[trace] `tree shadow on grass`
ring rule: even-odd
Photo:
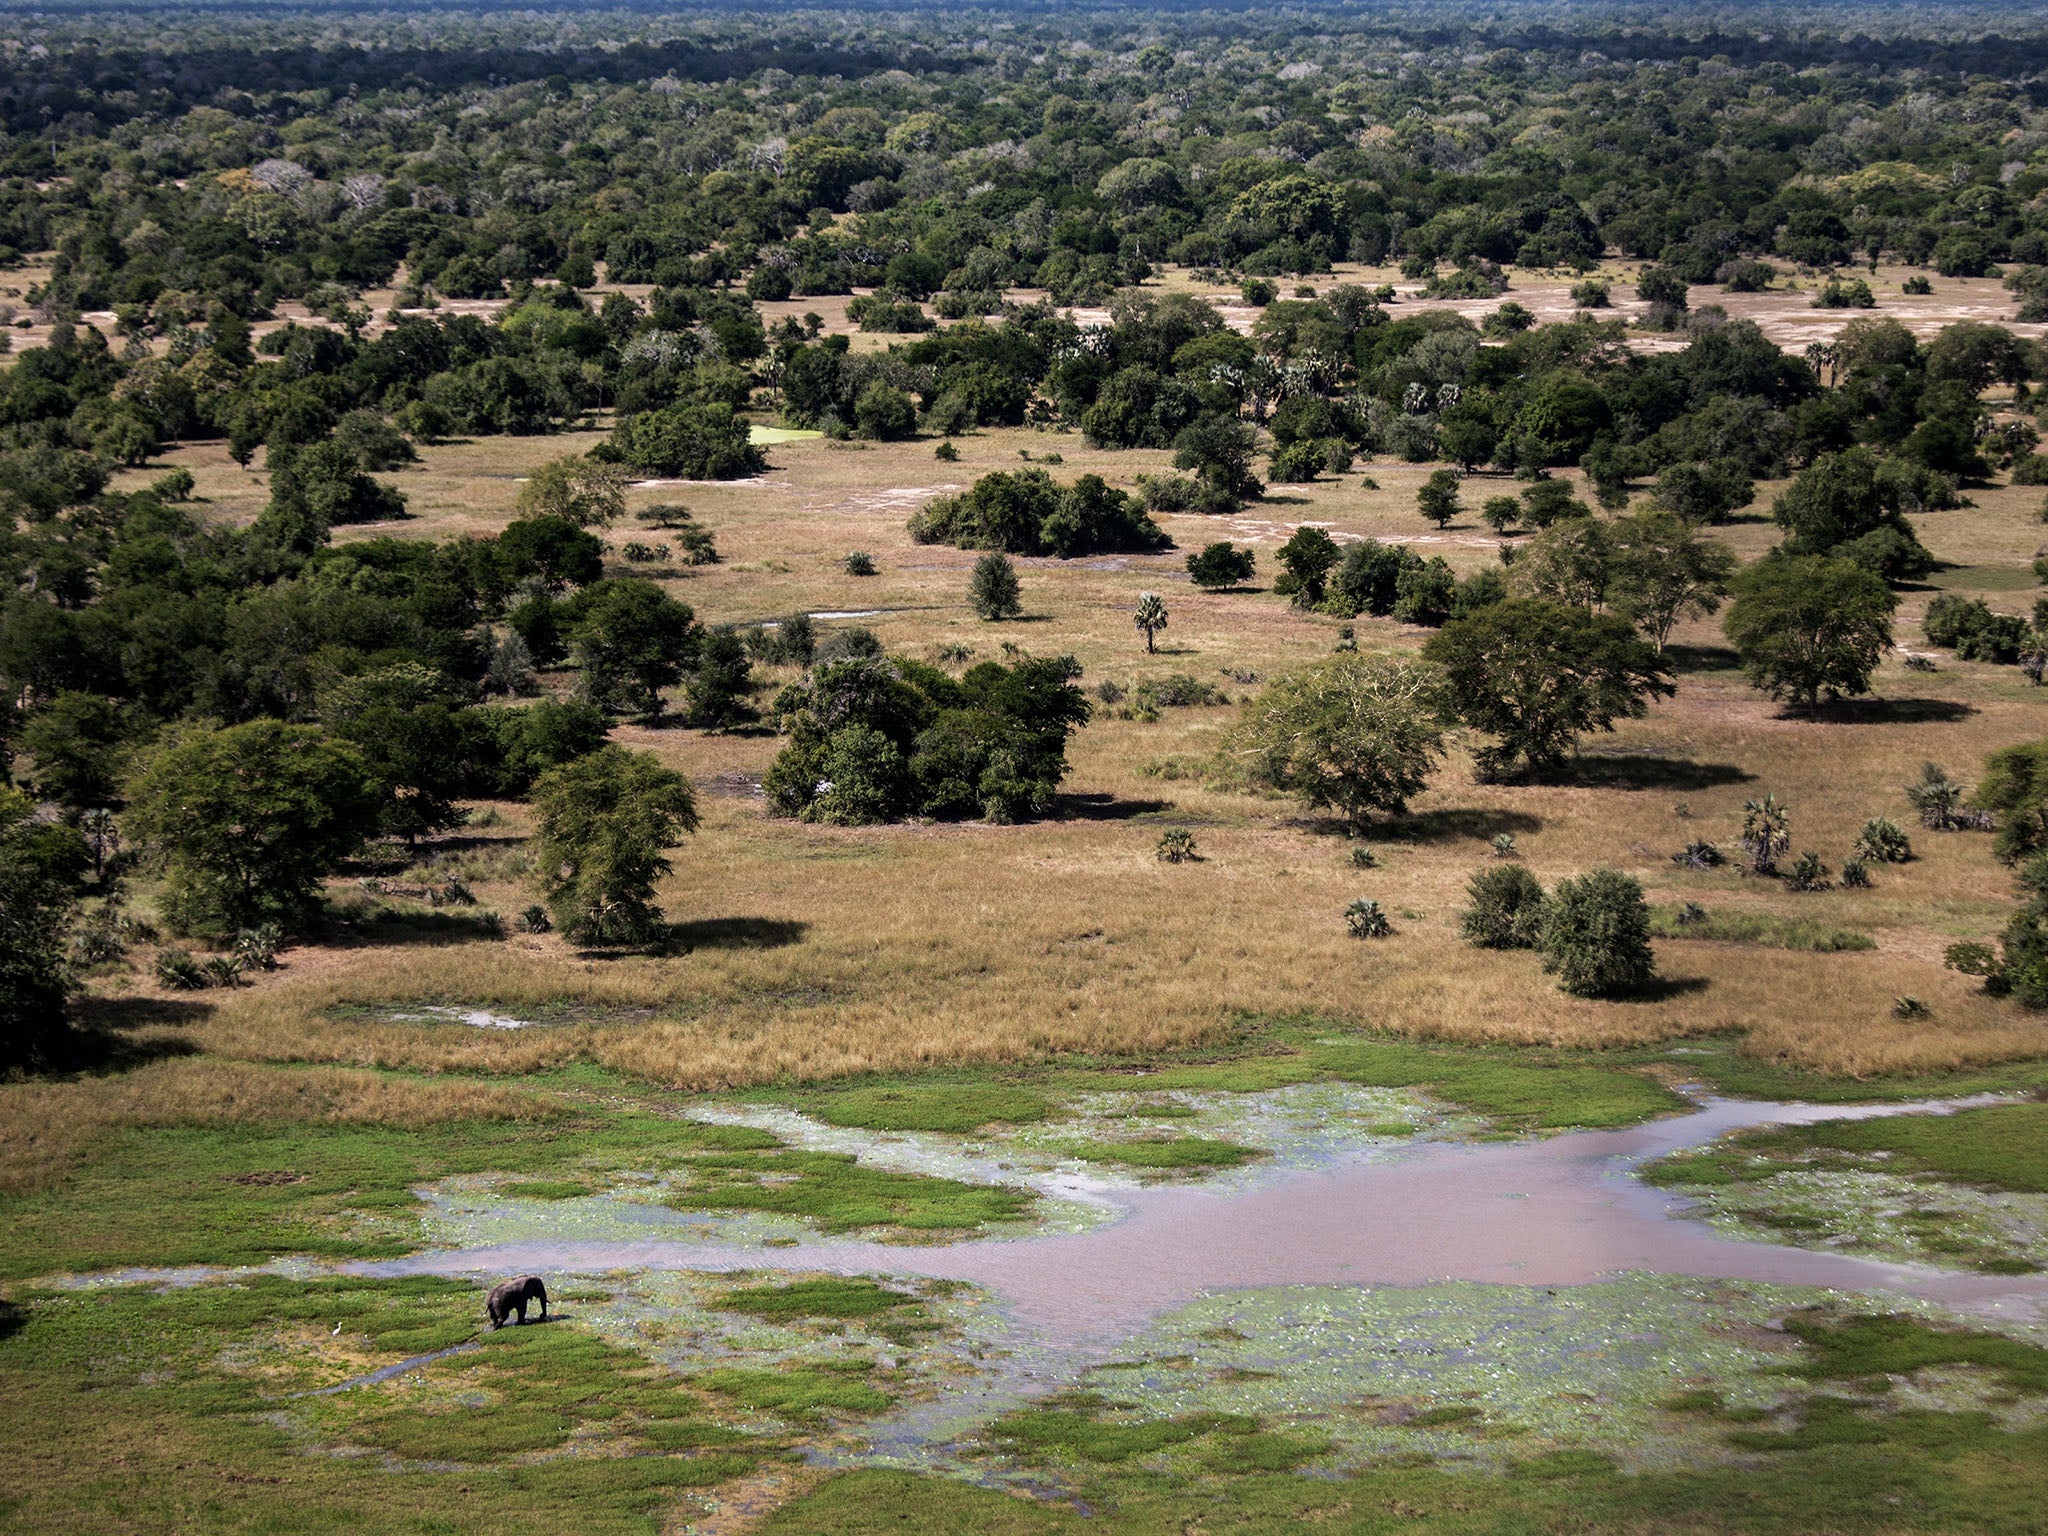
[[[670,924],[666,938],[658,947],[660,953],[687,953],[697,949],[747,949],[764,950],[786,947],[801,942],[811,926],[804,921],[755,917],[727,917],[695,920]]]
[[[1050,820],[1127,821],[1153,815],[1173,809],[1173,803],[1167,800],[1146,798],[1125,799],[1105,792],[1060,794]]]
[[[1428,811],[1387,823],[1384,827],[1374,829],[1373,835],[1387,842],[1431,842],[1468,838],[1490,841],[1500,834],[1531,835],[1541,830],[1543,823],[1539,817],[1520,811],[1480,808],[1452,808]]]
[[[1681,675],[1699,673],[1734,671],[1740,668],[1740,656],[1732,648],[1714,645],[1699,645],[1671,643],[1661,653],[1673,672]]]
[[[25,1328],[27,1321],[27,1314],[20,1306],[0,1298],[0,1341],[10,1338]]]
[[[1696,792],[1715,787],[1752,782],[1756,776],[1731,764],[1707,763],[1649,755],[1594,753],[1581,755],[1570,762],[1550,782],[1579,786],[1635,790],[1675,790]]]
[[[1780,718],[1809,720],[1819,723],[1864,725],[1953,723],[1977,714],[1976,706],[1960,701],[1928,698],[1871,699],[1828,701],[1812,711],[1785,710]]]
[[[386,910],[362,918],[334,920],[331,931],[345,943],[385,946],[443,946],[482,941],[494,941],[504,938],[504,921],[494,913],[463,910]]]
[[[132,1032],[145,1028],[196,1024],[216,1012],[213,1004],[199,1000],[95,997],[89,994],[75,998],[70,1009],[74,1028],[54,1066],[60,1070],[98,1075],[125,1072],[162,1060],[196,1055],[199,1047],[181,1035],[157,1035],[137,1040]]]
[[[1620,1003],[1657,1003],[1670,1001],[1704,992],[1710,985],[1708,979],[1701,977],[1664,977],[1660,976],[1626,992],[1612,995],[1599,1000]]]

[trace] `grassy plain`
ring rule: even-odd
[[[1680,1079],[1758,1095],[1845,1099],[2048,1085],[2048,1024],[1940,966],[1946,944],[1995,931],[2011,898],[1983,835],[1914,833],[1915,860],[1875,871],[1876,889],[1807,895],[1670,860],[1691,837],[1732,842],[1744,800],[1770,791],[1790,805],[1795,846],[1838,864],[1867,816],[1907,817],[1901,787],[1931,758],[1967,780],[1988,750],[2042,734],[2040,699],[2014,671],[1942,659],[1932,674],[1887,661],[1875,700],[1796,719],[1746,688],[1710,619],[1674,636],[1679,695],[1588,750],[1563,784],[1478,785],[1463,742],[1409,818],[1368,832],[1369,868],[1339,827],[1234,787],[1213,761],[1238,699],[1333,647],[1342,627],[1272,596],[1273,550],[1301,524],[1407,542],[1469,573],[1501,545],[1471,512],[1437,532],[1413,508],[1427,466],[1387,464],[1275,493],[1236,518],[1167,517],[1174,553],[1021,563],[1026,617],[988,626],[964,602],[971,553],[913,545],[903,524],[926,499],[1028,461],[1128,487],[1167,455],[1089,450],[1078,436],[1011,430],[961,436],[957,463],[912,444],[778,443],[755,481],[637,487],[632,506],[683,501],[716,536],[721,564],[653,571],[709,624],[824,613],[924,660],[1071,651],[1089,688],[1189,673],[1234,701],[1138,721],[1105,708],[1072,744],[1073,772],[1054,815],[1026,826],[810,827],[771,818],[756,788],[779,743],[766,731],[618,728],[696,783],[704,821],[661,893],[676,935],[660,954],[601,956],[336,884],[330,923],[239,989],[166,995],[140,962],[96,973],[81,1013],[110,1043],[107,1071],[0,1091],[0,1419],[38,1425],[0,1523],[47,1530],[645,1530],[710,1484],[801,1489],[780,1462],[795,1433],[818,1434],[892,1400],[873,1372],[733,1366],[684,1388],[573,1325],[498,1338],[397,1388],[285,1412],[278,1397],[474,1336],[475,1290],[440,1282],[254,1280],[182,1290],[39,1291],[24,1282],[70,1268],[383,1256],[418,1245],[418,1185],[482,1173],[531,1198],[572,1198],[623,1172],[685,1169],[692,1203],[930,1236],[1017,1214],[1022,1196],[876,1169],[675,1117],[673,1092],[728,1091],[881,1133],[1058,1121],[1069,1096],[1112,1088],[1249,1090],[1328,1080],[1426,1089],[1508,1132],[1626,1124],[1672,1108]],[[1112,1437],[1113,1409],[1077,1402],[1005,1423],[1003,1444],[1055,1464],[1110,1532],[2039,1530],[2042,1431],[1980,1413],[1921,1413],[1844,1366],[1816,1372],[1808,1410],[1762,1429],[1692,1403],[1718,1433],[1755,1435],[1746,1467],[1623,1475],[1596,1457],[1537,1460],[1507,1479],[1392,1464],[1339,1483],[1291,1475],[1320,1454],[1315,1437],[1230,1414]],[[1661,990],[1622,1004],[1565,998],[1531,956],[1472,950],[1457,935],[1466,882],[1505,832],[1545,883],[1605,862],[1638,874],[1663,913],[1698,902],[1709,922],[1661,925]],[[840,1475],[768,1521],[775,1532],[1082,1530],[1078,1511],[903,1473]],[[534,465],[598,441],[595,433],[443,444],[395,475],[413,516],[341,537],[490,534]],[[1938,590],[2027,611],[2041,492],[1997,485],[1915,525],[1946,567],[1901,608],[1903,645]],[[528,904],[525,808],[507,803],[425,850],[503,914]],[[727,1307],[759,1320],[922,1329],[916,1307],[851,1282],[734,1287]],[[217,444],[191,444],[132,478],[189,467],[209,517],[253,518],[269,489]],[[1996,283],[1939,284],[1933,300],[1899,301],[1887,276],[1883,304],[1916,325],[2010,313]],[[1224,537],[1258,552],[1254,585],[1211,595],[1186,583],[1184,553]],[[1232,1144],[1180,1136],[1086,1149],[1163,1169],[1239,1161]],[[1727,298],[1794,348],[1842,318],[1781,294]],[[1772,544],[1768,488],[1725,535],[1748,558]],[[1350,940],[1340,912],[1367,895],[1394,915],[1388,940]],[[1129,618],[1141,591],[1163,592],[1172,620],[1151,656]],[[1360,647],[1412,652],[1426,633],[1361,618]],[[1519,274],[1511,296],[1548,316],[1565,284]],[[1194,832],[1201,861],[1168,866],[1153,851],[1170,826]],[[492,1009],[527,1027],[481,1030],[423,1008]],[[1911,1148],[1932,1170],[1973,1179],[1930,1142]],[[1854,1361],[1819,1334],[1801,1343],[1808,1361]],[[1901,1350],[1938,1369],[1944,1347],[1887,1336]],[[843,574],[852,549],[874,555],[878,576]],[[1925,1001],[1927,1017],[1893,1017],[1901,994]],[[1467,483],[1468,508],[1511,484]]]
[[[1877,871],[1877,889],[1801,895],[1730,873],[1681,871],[1668,856],[1694,835],[1730,842],[1745,799],[1770,791],[1790,805],[1795,845],[1838,865],[1866,816],[1906,814],[1900,787],[1930,758],[1967,779],[1989,749],[2039,734],[2039,700],[2016,671],[1943,659],[1931,675],[1887,662],[1875,698],[1814,719],[1792,718],[1746,687],[1709,618],[1675,635],[1678,697],[1588,747],[1571,782],[1530,788],[1476,784],[1460,749],[1409,818],[1368,835],[1379,867],[1359,870],[1336,827],[1232,788],[1210,766],[1235,707],[1176,709],[1150,724],[1103,711],[1074,741],[1068,790],[1053,817],[1024,827],[815,828],[772,819],[753,787],[778,748],[774,735],[622,726],[617,735],[686,771],[701,788],[705,818],[662,898],[679,925],[676,954],[603,959],[530,935],[483,943],[412,919],[351,925],[246,990],[215,995],[176,1031],[214,1056],[435,1070],[521,1072],[583,1059],[675,1087],[702,1088],[959,1062],[1013,1063],[1063,1051],[1146,1051],[1221,1041],[1244,1016],[1306,1010],[1418,1038],[1600,1047],[1735,1032],[1756,1059],[1857,1076],[1974,1066],[2035,1056],[2048,1041],[2041,1022],[1940,967],[1946,944],[1993,930],[2010,900],[1982,836],[1919,834],[1914,862]],[[1238,518],[1166,518],[1180,549],[1166,555],[1024,562],[1025,620],[980,624],[963,601],[971,553],[911,543],[903,521],[927,497],[1055,452],[1060,477],[1093,471],[1126,486],[1165,455],[1090,451],[1076,437],[1014,430],[962,437],[960,463],[935,462],[929,444],[785,443],[756,482],[639,489],[633,501],[683,500],[716,534],[724,562],[663,577],[709,623],[748,623],[796,611],[852,615],[906,655],[1000,657],[1004,644],[1079,657],[1087,686],[1188,673],[1239,700],[1270,676],[1329,652],[1340,625],[1295,611],[1264,589],[1275,547],[1300,523],[1408,542],[1466,572],[1494,558],[1498,541],[1469,516],[1435,533],[1412,510],[1424,466],[1373,464],[1339,480],[1282,489]],[[1566,999],[1530,957],[1473,951],[1456,937],[1465,883],[1503,831],[1545,881],[1604,862],[1640,875],[1657,903],[1700,902],[1727,926],[1793,923],[1867,934],[1875,950],[1820,954],[1686,937],[1659,941],[1665,994],[1627,1005]],[[1916,647],[1918,616],[1937,589],[1975,593],[2007,612],[2029,607],[2039,492],[2002,486],[1972,491],[1973,507],[1915,519],[1947,570],[1901,607],[1901,645]],[[414,519],[376,532],[439,537],[500,527],[526,467],[595,439],[573,436],[437,447],[393,480],[412,495]],[[501,805],[498,825],[448,839],[438,851],[502,911],[524,906],[521,807]],[[505,1036],[363,1012],[410,1001],[561,1011],[577,1022]],[[1263,558],[1254,588],[1210,595],[1185,583],[1182,552],[1219,537],[1251,545]],[[253,512],[266,492],[213,445],[178,451],[221,516]],[[1393,939],[1364,945],[1345,936],[1340,909],[1365,894],[1394,913]],[[1172,622],[1149,657],[1128,616],[1143,589],[1165,594]],[[1727,537],[1748,557],[1772,543],[1767,489]],[[1413,650],[1425,633],[1366,618],[1354,625],[1363,647]],[[1152,856],[1167,826],[1191,828],[1203,861],[1169,866]],[[852,548],[875,555],[878,577],[846,577],[839,561]],[[1893,1020],[1901,993],[1929,1003],[1931,1020]],[[137,975],[109,985],[148,995]]]

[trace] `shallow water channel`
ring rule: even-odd
[[[1447,1462],[1490,1464],[1547,1447],[1591,1447],[1638,1468],[1692,1462],[1718,1454],[1659,1407],[1669,1393],[1707,1384],[1762,1412],[1782,1397],[1782,1316],[1836,1292],[1875,1293],[1863,1307],[1967,1316],[2020,1335],[2048,1335],[2048,1276],[1968,1273],[1720,1236],[1674,1195],[1636,1179],[1641,1164],[1743,1128],[1974,1108],[1998,1097],[1873,1106],[1819,1106],[1704,1098],[1688,1113],[1630,1128],[1511,1142],[1470,1140],[1478,1124],[1415,1096],[1324,1083],[1263,1094],[1177,1095],[1182,1130],[1224,1131],[1271,1154],[1259,1163],[1174,1184],[1061,1159],[1054,1127],[963,1138],[837,1130],[777,1108],[702,1106],[702,1119],[759,1124],[795,1146],[846,1152],[883,1166],[1027,1188],[1039,1196],[1040,1221],[941,1246],[819,1239],[801,1223],[689,1211],[686,1188],[668,1205],[609,1195],[574,1203],[506,1202],[486,1189],[432,1191],[450,1247],[359,1269],[375,1273],[607,1275],[613,1299],[588,1311],[590,1324],[646,1347],[648,1316],[670,1316],[693,1275],[754,1271],[968,1282],[971,1289],[927,1302],[950,1340],[909,1354],[852,1336],[806,1345],[763,1339],[759,1364],[868,1349],[914,1384],[893,1409],[808,1450],[818,1464],[908,1466],[1042,1493],[1037,1474],[988,1455],[984,1426],[1033,1399],[1085,1387],[1146,1418],[1222,1410],[1329,1435],[1336,1466],[1420,1450]],[[692,1331],[676,1366],[749,1346],[712,1328]],[[1085,1108],[1111,1120],[1132,1110],[1104,1103]],[[1469,1433],[1479,1421],[1517,1439]]]
[[[1319,1167],[1289,1158],[1256,1172],[1188,1186],[1098,1181],[1085,1192],[1110,1218],[1077,1230],[922,1248],[879,1242],[801,1240],[770,1248],[661,1238],[597,1239],[565,1233],[423,1253],[362,1269],[374,1273],[598,1273],[623,1269],[752,1270],[917,1276],[971,1282],[991,1290],[1021,1333],[1041,1347],[1092,1354],[1142,1331],[1151,1320],[1213,1292],[1280,1286],[1410,1287],[1452,1282],[1543,1287],[1580,1285],[1621,1274],[1650,1274],[1895,1293],[1982,1315],[2034,1320],[2048,1297],[2048,1275],[1985,1276],[1723,1237],[1687,1214],[1683,1198],[1641,1184],[1632,1171],[1645,1162],[1741,1128],[1969,1108],[1996,1098],[1875,1106],[1817,1106],[1708,1098],[1690,1113],[1619,1131],[1588,1131],[1514,1143],[1435,1141],[1344,1148]]]

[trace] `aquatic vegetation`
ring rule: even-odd
[[[1148,1136],[1126,1140],[1109,1141],[1095,1140],[1065,1143],[1065,1150],[1084,1161],[1113,1163],[1148,1170],[1181,1170],[1237,1167],[1260,1157],[1258,1150],[1206,1137],[1192,1136],[1168,1137]]]
[[[691,1160],[685,1187],[668,1197],[670,1204],[682,1209],[759,1211],[807,1218],[827,1233],[890,1226],[921,1232],[971,1229],[1020,1217],[1031,1203],[1028,1192],[863,1166],[848,1154],[790,1151],[720,1154]]]
[[[927,1131],[963,1134],[994,1123],[1019,1124],[1044,1120],[1054,1113],[1054,1101],[1041,1092],[996,1086],[906,1084],[895,1086],[850,1089],[818,1096],[805,1102],[807,1111],[831,1126],[882,1131]]]
[[[1913,1115],[1746,1132],[1651,1165],[1641,1175],[1650,1182],[1679,1190],[1695,1200],[1709,1220],[1723,1231],[1809,1246],[1830,1246],[1914,1261],[2008,1273],[2048,1269],[2048,1106],[2018,1103],[1937,1115]]]

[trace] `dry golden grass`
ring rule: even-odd
[[[1382,867],[1354,870],[1347,843],[1278,802],[1144,773],[1147,764],[1211,754],[1234,709],[1179,710],[1155,724],[1099,718],[1075,740],[1063,814],[1027,827],[812,828],[771,819],[760,801],[717,791],[767,768],[773,737],[620,728],[704,786],[704,830],[681,852],[663,901],[678,922],[796,924],[767,947],[709,926],[694,951],[668,958],[578,956],[557,939],[302,950],[186,1032],[210,1052],[249,1059],[518,1072],[582,1058],[687,1088],[1084,1050],[1145,1051],[1220,1039],[1245,1016],[1303,1009],[1420,1037],[1599,1045],[1739,1029],[1756,1055],[1829,1072],[1877,1073],[2006,1060],[2048,1051],[2044,1023],[1940,967],[1945,944],[1996,930],[2011,889],[1980,836],[1916,834],[1917,862],[1877,873],[1877,890],[1799,897],[1774,884],[1676,870],[1668,855],[1694,835],[1732,841],[1744,799],[1772,791],[1792,807],[1794,844],[1838,865],[1864,818],[1906,814],[1899,788],[1931,757],[1966,778],[1991,748],[2043,734],[2042,698],[2013,671],[1951,661],[1930,676],[1887,663],[1874,706],[1819,720],[1789,719],[1726,668],[1714,619],[1677,633],[1684,672],[1678,697],[1588,748],[1610,756],[1579,786],[1477,786],[1461,750],[1405,823],[1374,837]],[[1246,684],[1328,653],[1339,626],[1259,591],[1201,594],[1185,582],[1184,552],[1221,537],[1255,548],[1268,581],[1275,548],[1305,521],[1347,537],[1398,538],[1467,572],[1493,560],[1499,541],[1470,513],[1439,534],[1413,510],[1428,465],[1372,464],[1341,480],[1284,488],[1237,518],[1164,518],[1181,549],[1165,555],[1021,561],[1026,622],[980,624],[963,601],[972,553],[911,543],[904,521],[926,498],[1057,451],[1059,479],[1095,471],[1120,487],[1167,465],[1165,453],[1092,451],[1076,436],[1006,429],[960,437],[960,462],[936,462],[930,444],[785,443],[755,481],[636,488],[632,506],[680,500],[714,531],[724,563],[662,578],[708,622],[751,622],[797,611],[858,614],[897,652],[932,659],[948,644],[997,658],[1004,642],[1078,656],[1089,686],[1187,671],[1241,698]],[[1659,1002],[1591,1003],[1562,997],[1530,957],[1473,951],[1456,937],[1464,884],[1504,829],[1545,882],[1605,862],[1640,875],[1654,900],[1755,908],[1873,930],[1877,952],[1823,956],[1696,942],[1659,945],[1671,992]],[[1952,567],[1901,607],[1899,639],[1920,649],[1919,617],[1936,588],[1978,593],[2006,612],[2030,608],[2039,490],[1976,490],[1976,507],[1916,518],[1924,541]],[[489,534],[509,519],[518,476],[595,435],[445,444],[391,479],[412,496],[412,520],[339,536]],[[576,1009],[584,1021],[509,1034],[336,1016],[335,1010],[407,1000]],[[253,516],[268,491],[213,444],[179,450],[217,517]],[[1368,945],[1345,938],[1340,909],[1366,894],[1395,914],[1396,937]],[[1721,531],[1746,559],[1774,543],[1766,486],[1744,521]],[[1164,593],[1173,618],[1151,657],[1129,619],[1145,589]],[[1192,827],[1205,861],[1176,868],[1152,857],[1164,825]],[[1368,618],[1355,626],[1362,646],[1413,650],[1426,634]],[[1996,285],[1937,283],[1937,302],[2002,305]],[[515,912],[531,893],[485,879],[484,903]],[[1929,1002],[1932,1020],[1900,1024],[1889,1007],[1904,992]],[[853,579],[839,563],[854,548],[873,554],[881,574]],[[1470,507],[1497,489],[1483,476],[1466,487]]]

